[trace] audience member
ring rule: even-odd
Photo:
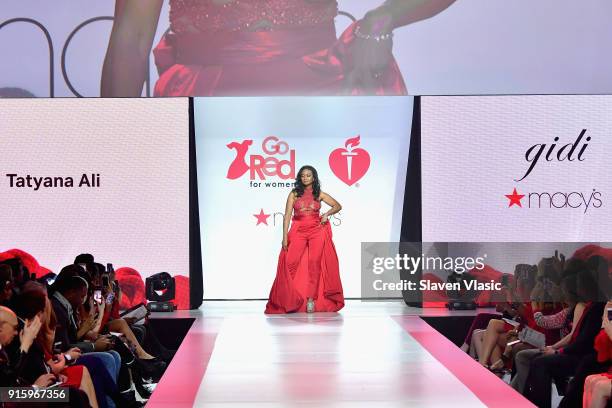
[[[584,302],[585,306],[582,315],[574,327],[572,334],[566,346],[558,349],[549,348],[545,349],[543,355],[534,358],[531,363],[525,389],[525,395],[535,404],[540,407],[547,408],[551,406],[551,388],[552,380],[574,375],[577,366],[586,355],[594,353],[594,341],[602,322],[601,318],[604,308],[604,303],[600,301],[601,297],[597,285],[597,281],[589,270],[577,273],[577,291],[580,302]]]

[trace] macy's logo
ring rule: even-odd
[[[369,153],[365,150],[361,148],[356,148],[360,143],[360,136],[347,139],[345,143],[345,148],[340,148],[333,150],[329,157],[329,164],[332,171],[341,181],[350,186],[358,182],[368,171],[371,161]]]
[[[233,142],[228,144],[227,147],[236,151],[236,157],[230,165],[227,174],[228,179],[237,179],[241,177],[248,171],[250,180],[264,180],[268,177],[272,177],[277,176],[284,180],[295,179],[295,150],[290,148],[288,144],[275,136],[267,136],[262,143],[262,151],[266,156],[259,154],[250,154],[247,164],[247,153],[254,140],[244,140],[241,142]],[[288,159],[282,160],[275,156],[288,156]]]

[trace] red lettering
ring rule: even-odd
[[[290,160],[282,160],[278,162],[277,172],[279,177],[284,180],[291,179],[295,179],[295,150],[290,150]],[[283,168],[286,168],[287,172],[283,174]]]
[[[269,157],[265,159],[265,164],[263,170],[264,174],[268,176],[275,176],[278,171],[279,161],[279,160],[273,157]]]
[[[249,167],[250,171],[250,179],[254,181],[256,173],[260,180],[266,179],[263,173],[263,168],[265,165],[265,159],[260,155],[250,155],[250,163]]]

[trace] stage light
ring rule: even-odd
[[[175,279],[167,272],[161,272],[146,278],[145,283],[146,298],[149,302],[147,306],[151,312],[169,312],[173,311],[175,307],[172,301],[174,300],[176,291],[175,284]]]

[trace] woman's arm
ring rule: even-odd
[[[283,222],[283,235],[282,246],[285,251],[288,247],[288,232],[294,204],[295,200],[295,193],[291,191],[287,199],[284,217]]]
[[[571,340],[572,336],[577,325],[580,320],[585,309],[585,304],[581,302],[575,305],[572,324],[572,328],[570,333],[553,345],[551,347],[556,350],[561,348],[567,346]]]
[[[330,209],[321,216],[321,223],[327,223],[328,217],[339,212],[343,207],[332,197],[328,193],[321,192],[319,196],[321,200],[331,207]]]
[[[379,35],[390,32],[397,27],[403,26],[432,17],[449,7],[456,0],[387,0],[379,7],[367,13],[363,20],[363,30],[368,34]]]
[[[101,89],[101,97],[132,96],[140,97],[148,68],[148,61],[162,6],[164,0],[117,0],[115,7],[115,17],[105,58],[102,72]]]
[[[104,300],[103,300],[101,304],[97,306],[97,317],[94,324],[93,328],[90,330],[97,334],[100,332],[101,328],[102,322],[104,319],[105,310],[106,304]]]
[[[562,328],[567,318],[568,313],[570,312],[570,308],[566,308],[561,311],[555,314],[551,315],[545,315],[539,311],[534,313],[534,319],[537,325],[545,329],[558,329]]]
[[[77,331],[77,340],[81,340],[95,325],[96,322],[94,316],[93,310],[92,309],[86,319],[81,322]]]

